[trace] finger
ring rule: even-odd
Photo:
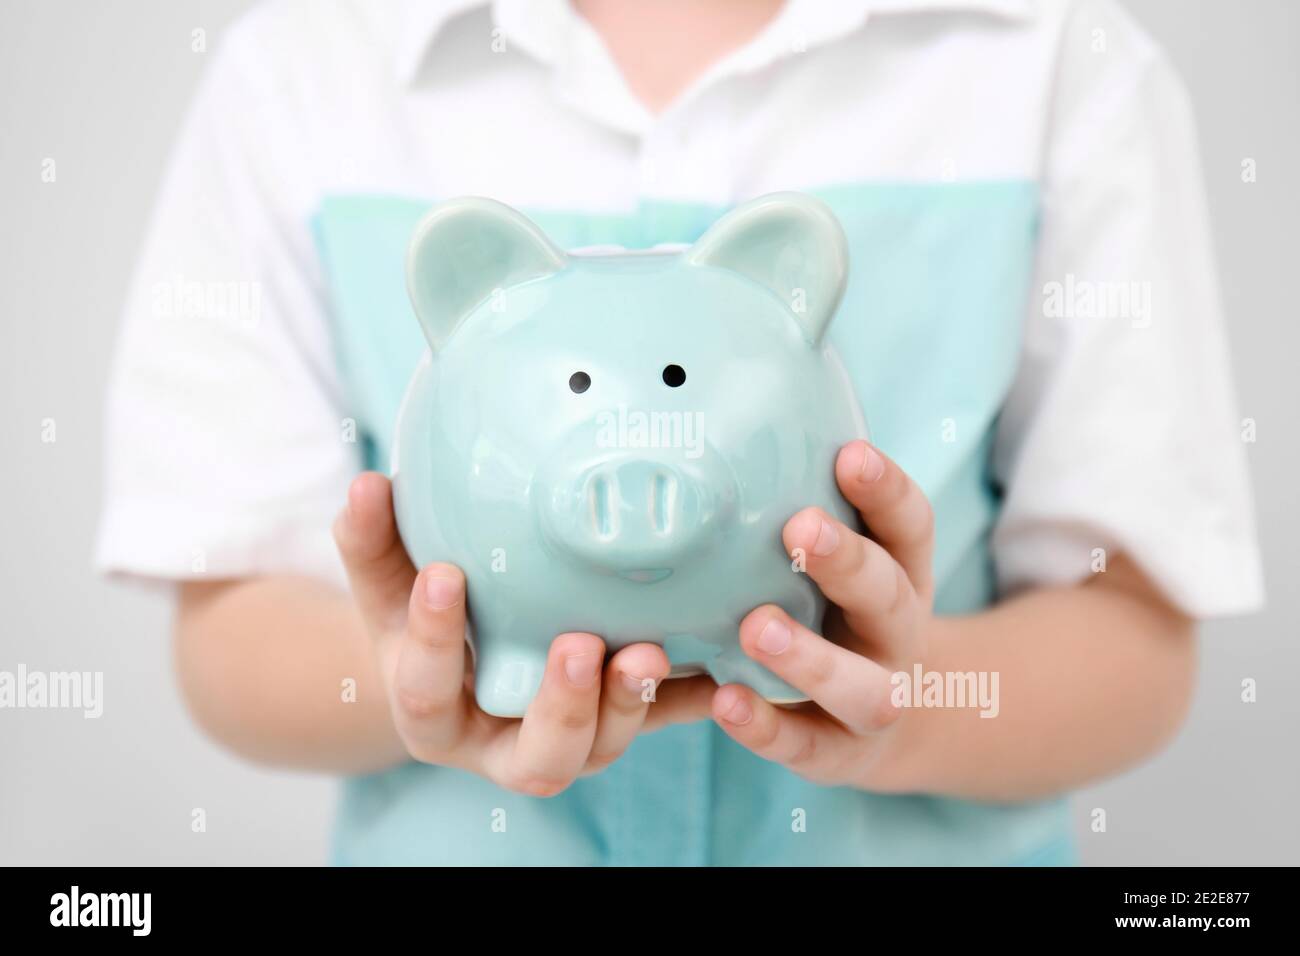
[[[334,537],[347,572],[353,595],[364,618],[371,627],[389,628],[401,625],[416,576],[416,570],[409,558],[398,533],[393,510],[391,484],[388,478],[375,472],[366,472],[354,479],[349,489],[347,506],[334,522]]]
[[[832,785],[844,782],[840,774],[849,761],[853,739],[848,731],[821,715],[775,707],[742,685],[730,684],[718,689],[711,709],[715,721],[730,737],[760,757],[779,764],[812,781]]]
[[[579,775],[586,763],[595,737],[601,686],[601,670],[604,659],[604,644],[597,636],[585,633],[570,633],[558,636],[551,646],[541,688],[525,712],[505,774],[506,785],[511,789],[537,796],[552,796],[562,791]]]
[[[855,635],[867,641],[886,659],[892,659],[906,652],[906,642],[914,632],[912,623],[916,610],[916,593],[905,571],[881,545],[861,535],[818,508],[808,508],[795,515],[783,528],[783,542],[790,555],[802,554],[806,571],[827,598],[841,609],[846,622]]]
[[[801,691],[854,733],[865,733],[881,729],[895,720],[898,713],[891,701],[891,672],[869,658],[834,644],[800,624],[775,605],[765,605],[748,614],[740,626],[740,643],[746,654]]]
[[[585,768],[588,773],[606,767],[621,755],[640,731],[659,684],[667,677],[671,666],[663,649],[656,645],[642,643],[628,646],[617,652],[606,666],[603,678],[596,733]]]
[[[872,537],[880,543],[904,569],[917,592],[927,600],[932,596],[933,514],[929,501],[912,479],[893,461],[865,441],[856,441],[842,447],[836,461],[836,478],[842,494],[860,513]]]
[[[712,700],[718,686],[709,676],[693,676],[664,680],[656,691],[655,701],[651,704],[641,731],[647,733],[675,724],[690,723],[711,718]]]
[[[400,642],[393,684],[393,710],[397,730],[415,757],[428,757],[450,750],[458,739],[469,709],[465,688],[466,646],[465,581],[461,570],[451,564],[431,564],[420,573],[409,596],[407,629]]]

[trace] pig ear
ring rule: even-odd
[[[847,279],[847,241],[840,223],[826,204],[810,196],[792,192],[768,194],[741,205],[714,224],[686,253],[690,263],[727,269],[747,277],[773,292],[784,302],[810,345],[819,344],[840,303]]]
[[[431,348],[438,350],[467,315],[497,290],[559,271],[567,258],[534,223],[507,205],[486,198],[470,197],[444,201],[427,213],[416,228],[408,249],[406,261],[407,288],[417,317]]]

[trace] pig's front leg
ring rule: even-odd
[[[808,696],[781,679],[767,668],[748,657],[736,642],[734,636],[729,634],[727,638],[732,644],[707,663],[706,667],[709,674],[719,686],[734,683],[749,687],[765,699],[774,703],[794,703],[808,701]]]
[[[549,645],[538,643],[535,635],[496,634],[486,638],[479,637],[475,665],[475,695],[479,708],[495,716],[517,718],[522,717],[540,688],[545,670]]]

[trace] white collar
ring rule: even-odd
[[[562,38],[577,18],[568,0],[401,0],[392,24],[397,33],[396,73],[403,85],[413,81],[435,37],[453,17],[493,2],[495,21],[511,34],[511,38],[536,57],[564,49]],[[878,15],[929,12],[976,12],[1017,20],[1033,17],[1035,0],[789,0],[775,21],[755,39],[728,57],[734,68],[755,68],[773,59],[773,40],[782,35],[795,35],[811,45],[846,35],[861,26],[868,14]],[[780,34],[773,28],[780,23]],[[778,46],[789,46],[784,40]]]
[[[598,121],[638,136],[656,121],[629,91],[595,31],[574,10],[569,0],[402,0],[392,21],[397,43],[395,67],[400,84],[413,84],[436,36],[452,18],[491,3],[493,20],[507,43],[554,69],[557,90]],[[676,100],[671,110],[693,98],[696,93],[726,77],[757,71],[784,57],[848,35],[862,27],[869,16],[917,13],[980,13],[1016,21],[1033,18],[1035,0],[787,0],[780,12],[755,38],[714,64]]]

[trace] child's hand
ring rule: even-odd
[[[465,589],[463,573],[451,564],[432,564],[417,574],[397,534],[389,481],[377,473],[359,475],[350,488],[348,506],[335,524],[335,537],[348,572],[357,605],[375,645],[397,732],[414,760],[469,770],[512,790],[538,796],[556,795],[579,776],[599,770],[619,757],[639,732],[672,722],[703,716],[698,683],[674,681],[681,689],[660,688],[653,706],[644,699],[645,680],[661,683],[671,667],[661,647],[649,644],[631,645],[619,651],[602,667],[606,647],[598,636],[585,633],[562,634],[553,641],[541,689],[521,721],[490,716],[477,707],[473,694],[472,662],[465,639]]]
[[[836,462],[836,479],[845,498],[858,509],[874,538],[866,538],[814,507],[797,513],[784,527],[782,540],[791,554],[802,548],[807,572],[834,605],[825,619],[829,640],[799,625],[775,605],[762,605],[742,620],[739,640],[748,655],[809,696],[818,708],[785,709],[772,705],[744,686],[728,685],[715,692],[711,711],[722,728],[743,746],[815,782],[871,787],[875,768],[891,736],[886,732],[901,713],[891,704],[891,675],[920,659],[932,602],[933,515],[928,501],[912,480],[895,464],[866,443],[858,440],[842,448]]]

